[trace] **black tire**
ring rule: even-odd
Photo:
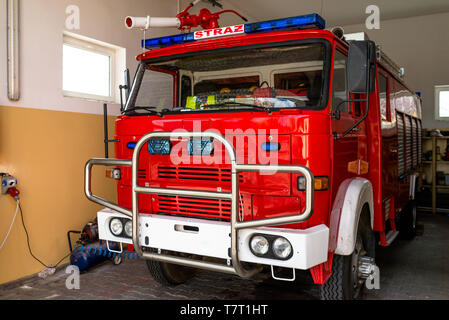
[[[411,200],[407,205],[402,211],[399,216],[398,226],[399,234],[400,238],[407,240],[412,240],[416,235],[416,215],[417,205],[416,200]]]
[[[196,273],[196,269],[183,266],[150,260],[146,260],[146,263],[151,276],[159,283],[164,286],[176,286],[182,284],[186,282],[194,277]]]
[[[325,284],[320,287],[320,296],[322,300],[351,300],[359,298],[362,292],[364,285],[364,283],[353,276],[354,261],[361,252],[356,248],[352,254],[347,256],[335,255],[333,259],[332,275]],[[363,246],[364,255],[375,258],[375,237],[370,224],[370,216],[368,207],[366,205],[362,211],[358,226],[357,239],[359,239]]]

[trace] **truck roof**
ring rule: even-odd
[[[215,50],[225,50],[228,48],[257,45],[265,43],[273,43],[297,40],[302,39],[312,39],[321,38],[331,40],[336,40],[346,47],[348,46],[348,42],[338,37],[329,30],[324,30],[327,22],[319,15],[317,13],[305,15],[266,21],[218,28],[149,39],[142,40],[142,46],[150,50],[137,56],[137,60],[140,61],[165,57],[176,58],[176,56],[190,53],[192,54],[204,51]],[[408,87],[403,78],[403,69],[398,66],[378,47],[377,62],[410,91],[417,94]]]
[[[273,20],[225,27],[198,31],[163,37],[142,40],[142,47],[152,51],[147,52],[138,56],[137,60],[149,59],[154,51],[152,48],[172,48],[178,45],[185,45],[200,42],[203,40],[209,39],[234,37],[244,35],[262,34],[266,35],[277,31],[315,29],[321,30],[325,29],[325,20],[318,14],[305,15]]]

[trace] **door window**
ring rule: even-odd
[[[333,73],[332,98],[332,109],[335,111],[339,110],[341,112],[348,113],[349,111],[348,97],[347,86],[346,72],[347,60],[347,56],[338,51],[335,51],[334,68]]]

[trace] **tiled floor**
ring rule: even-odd
[[[80,300],[89,299],[190,299],[242,300],[297,299],[313,300],[319,298],[317,286],[313,285],[309,272],[301,273],[296,282],[292,283],[274,281],[264,276],[260,276],[252,280],[243,280],[237,277],[201,271],[200,275],[187,283],[174,288],[162,287],[149,276],[144,260],[129,260],[118,266],[108,262],[98,266],[81,275],[79,290],[68,290],[65,285],[67,276],[64,268],[45,280],[35,277],[0,286],[0,299],[6,300],[19,299],[76,299]],[[424,234],[410,241],[397,239],[391,247],[379,248],[377,252],[377,263],[380,268],[381,288],[377,290],[365,291],[363,299],[449,299],[449,217],[444,215],[419,214],[420,223],[424,225]]]

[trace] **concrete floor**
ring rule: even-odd
[[[149,300],[161,299],[168,300],[257,300],[290,299],[314,300],[319,299],[318,287],[313,285],[309,272],[302,273],[295,283],[277,282],[263,276],[253,280],[243,280],[237,277],[207,272],[201,272],[199,276],[187,283],[174,288],[162,287],[149,276],[145,263],[141,260],[131,260],[117,266],[107,262],[81,274],[80,290],[68,290],[65,285],[67,275],[64,267],[47,279],[33,277],[0,286],[0,300],[83,300],[90,299],[95,300],[116,299]],[[382,299],[390,300],[403,299],[432,299],[445,300],[449,299],[449,217],[444,215],[433,215],[420,213],[418,222],[424,225],[424,234],[410,241],[398,239],[390,247],[377,249],[377,263],[380,269],[381,289],[366,291],[362,298],[375,300]]]

